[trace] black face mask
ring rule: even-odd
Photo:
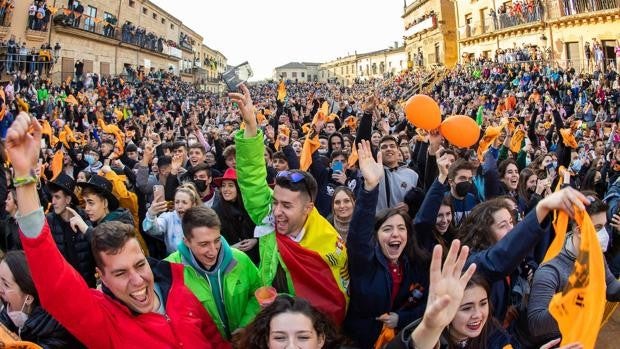
[[[195,180],[193,181],[196,186],[199,193],[206,191],[207,187],[207,185],[206,180]]]
[[[468,182],[459,182],[461,183],[457,183],[455,187],[456,194],[460,197],[464,197],[470,192],[472,185],[472,183]]]

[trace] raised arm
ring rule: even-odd
[[[581,209],[585,209],[584,205],[590,203],[581,193],[572,188],[566,188],[552,194],[539,202],[535,209],[526,216],[524,220],[518,223],[507,235],[494,245],[487,249],[473,254],[468,260],[468,264],[476,263],[479,271],[485,275],[489,281],[499,280],[510,274],[534,248],[542,235],[548,233],[550,222],[548,218],[549,213],[555,210],[561,210],[567,212],[572,218],[574,205]]]
[[[66,328],[88,346],[107,342],[105,333],[96,329],[106,328],[105,312],[100,306],[95,292],[91,291],[79,273],[68,264],[59,251],[53,239],[37,194],[36,181],[33,175],[40,149],[41,127],[37,121],[22,111],[8,130],[6,142],[8,154],[15,172],[16,192],[17,199],[20,203],[18,210],[18,223],[21,231],[20,236],[32,276],[38,291],[42,306]],[[72,302],[65,302],[69,298]]]
[[[374,219],[369,220],[369,216],[374,218],[378,197],[378,184],[384,175],[380,151],[377,155],[378,159],[374,161],[369,141],[362,140],[358,148],[359,167],[364,178],[364,187],[359,191],[353,215],[349,227],[349,232],[347,236],[347,248],[349,255],[350,264],[352,268],[364,268],[364,262],[369,261],[373,258],[374,242],[373,236]]]
[[[437,160],[437,167],[439,170],[439,175],[434,181],[427,192],[414,221],[415,233],[418,234],[418,238],[423,248],[427,249],[431,251],[433,247],[437,242],[432,231],[436,223],[437,215],[439,211],[443,197],[448,189],[447,180],[448,170],[450,166],[449,155],[445,154]]]
[[[245,207],[249,215],[255,224],[260,225],[265,217],[268,215],[271,207],[272,193],[266,181],[267,172],[264,157],[264,152],[263,133],[258,131],[255,111],[249,91],[245,85],[240,85],[242,93],[229,93],[232,102],[236,102],[239,107],[246,126],[244,131],[239,131],[235,136],[238,182]]]

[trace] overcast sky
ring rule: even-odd
[[[401,46],[404,27],[401,17],[403,13],[403,0],[369,0],[365,1],[351,0],[313,0],[309,1],[289,0],[249,0],[245,1],[233,0],[210,1],[188,0],[150,0],[173,15],[202,36],[205,44],[223,53],[231,66],[248,60],[255,74],[253,80],[271,77],[274,68],[292,61],[318,62],[323,63],[355,52],[360,53],[388,48],[398,41]]]

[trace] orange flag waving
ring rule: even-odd
[[[282,80],[281,79],[277,89],[277,100],[281,102],[283,102],[287,95],[286,87],[284,81]]]
[[[593,349],[602,323],[606,297],[605,266],[602,251],[597,238],[595,228],[587,213],[575,208],[575,220],[580,228],[581,240],[573,271],[569,277],[565,289],[553,296],[549,305],[549,311],[556,320],[562,335],[562,345],[577,342],[581,343],[585,349]],[[565,224],[568,220],[564,212],[560,212],[558,219],[562,218],[561,223]],[[566,231],[567,225],[558,226]]]
[[[57,150],[53,156],[51,163],[52,176],[51,180],[54,180],[61,172],[63,167],[64,155],[63,151],[61,150]]]

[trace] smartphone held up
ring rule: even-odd
[[[240,85],[244,83],[249,80],[249,78],[253,76],[253,72],[248,62],[247,61],[237,66],[233,67],[222,74],[222,80],[226,83],[227,87],[230,92],[237,92]]]

